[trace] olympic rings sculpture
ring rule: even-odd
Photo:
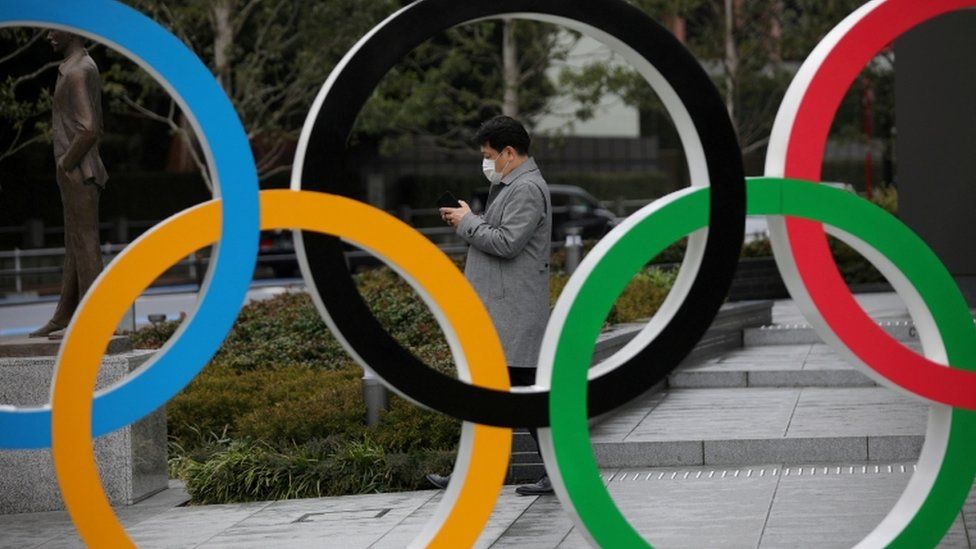
[[[746,214],[769,216],[776,262],[795,301],[823,338],[878,381],[933,403],[926,439],[915,476],[891,512],[858,546],[935,547],[959,513],[976,472],[976,329],[959,289],[930,249],[900,221],[853,195],[816,184],[830,123],[847,88],[864,65],[883,47],[916,25],[952,10],[976,6],[976,0],[872,0],[839,24],[814,51],[789,89],[773,128],[765,178],[745,180],[736,140],[718,94],[690,54],[661,27],[622,0],[571,2],[563,0],[502,0],[483,6],[440,0],[422,0],[399,10],[365,36],[334,69],[312,107],[299,144],[291,190],[258,192],[253,159],[238,118],[212,76],[185,46],[148,18],[111,0],[78,0],[68,8],[53,0],[8,0],[0,5],[0,26],[25,25],[63,28],[107,43],[149,70],[174,96],[198,132],[221,197],[173,216],[139,238],[112,262],[92,287],[72,321],[58,357],[50,409],[0,409],[0,448],[52,448],[56,472],[67,508],[83,540],[91,546],[133,546],[100,488],[92,439],[143,418],[178,392],[205,366],[229,330],[247,290],[259,229],[295,228],[302,271],[319,312],[353,358],[379,374],[389,387],[419,404],[465,419],[453,480],[435,515],[413,545],[449,546],[472,545],[488,519],[503,482],[514,425],[539,425],[543,456],[560,500],[589,539],[599,546],[648,546],[615,506],[601,481],[588,439],[587,417],[614,409],[665,377],[697,342],[721,304],[734,272]],[[381,211],[337,194],[326,166],[341,164],[345,140],[358,110],[384,73],[412,48],[444,28],[491,17],[520,17],[559,23],[591,35],[625,55],[657,92],[677,125],[695,186],[669,195],[635,213],[597,244],[570,280],[556,304],[544,337],[535,392],[511,394],[503,354],[490,319],[476,294],[445,255],[411,227]],[[126,307],[165,269],[194,250],[217,242],[218,252],[197,311],[155,358],[122,383],[95,395],[95,378],[109,338]],[[408,281],[435,313],[454,355],[460,380],[437,375],[397,345],[371,317],[338,261],[340,237],[374,253]],[[592,370],[588,358],[607,312],[633,274],[670,242],[691,235],[678,281],[664,305],[633,342]],[[876,327],[847,290],[825,246],[824,227],[876,264],[906,302],[917,325],[925,356],[917,356]],[[407,363],[410,378],[389,365]]]

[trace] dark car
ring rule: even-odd
[[[275,278],[288,278],[296,276],[298,268],[295,252],[295,248],[291,230],[282,230],[261,231],[259,243],[258,259],[259,263],[271,267],[274,273]]]
[[[582,188],[570,185],[548,185],[550,193],[553,213],[552,238],[554,242],[565,240],[568,228],[577,227],[581,229],[581,235],[583,239],[600,239],[616,225],[618,218],[613,213],[602,206],[599,201]],[[488,188],[481,188],[475,191],[470,206],[474,212],[482,212],[488,196]]]

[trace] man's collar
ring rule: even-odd
[[[67,57],[58,67],[58,72],[63,75],[67,70],[69,66],[75,63],[82,58],[88,54],[87,50],[84,48],[80,48],[82,49],[77,50]]]
[[[512,182],[522,175],[531,171],[539,170],[533,157],[528,157],[524,162],[514,169],[501,179],[500,183],[504,184],[508,184]]]

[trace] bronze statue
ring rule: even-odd
[[[65,255],[61,295],[54,315],[44,326],[31,333],[31,337],[47,337],[56,338],[62,335],[80,301],[103,267],[99,245],[98,200],[108,176],[99,154],[98,145],[102,132],[101,81],[97,66],[85,49],[82,37],[61,30],[52,30],[48,36],[53,50],[65,58],[60,66],[52,104],[52,129],[57,183],[60,190],[64,214]]]

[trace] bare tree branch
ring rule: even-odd
[[[0,155],[0,162],[16,154],[20,151],[33,144],[43,141],[46,137],[42,134],[37,134],[26,140],[18,143],[23,133],[23,124],[17,126],[17,132],[7,149]]]
[[[9,54],[1,58],[0,59],[0,64],[6,63],[22,54],[35,44],[39,40],[42,38],[47,31],[41,30],[36,32],[26,43],[19,47]]]
[[[17,87],[22,84],[38,77],[45,72],[60,65],[61,61],[52,61],[47,63],[37,70],[33,72],[19,77],[14,80],[12,85],[12,89],[16,90]]]

